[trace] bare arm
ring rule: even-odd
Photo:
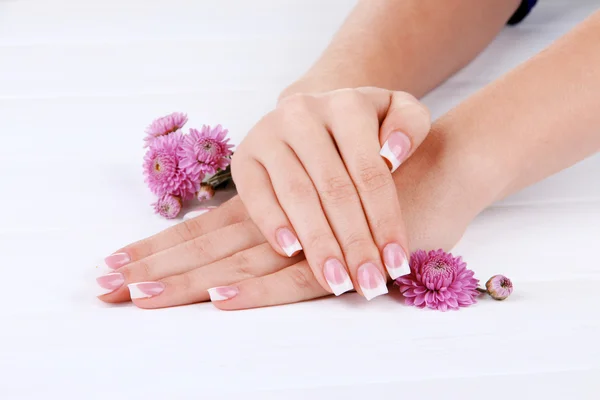
[[[404,173],[395,174],[396,186],[413,193],[412,201],[424,201],[419,195],[424,189],[411,187],[410,182],[428,182],[435,191],[447,201],[437,203],[439,207],[455,207],[453,214],[465,215],[463,220],[468,221],[489,204],[576,163],[600,150],[600,12],[597,12],[547,49],[477,93],[434,123],[432,132],[412,158],[407,162]]]
[[[347,87],[373,86],[405,91],[419,97],[431,90],[469,62],[491,42],[520,4],[520,0],[402,0],[360,0],[330,44],[320,58],[306,74],[284,91],[283,96],[299,92],[325,91]]]

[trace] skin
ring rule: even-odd
[[[479,92],[435,122],[429,135],[413,155],[393,176],[411,249],[451,248],[460,238],[469,222],[489,204],[600,151],[600,112],[600,66],[600,13],[596,13],[548,49]],[[133,301],[141,308],[156,308],[206,301],[208,287],[228,285],[237,294],[228,300],[212,302],[219,308],[227,310],[266,306],[307,300],[328,294],[315,277],[303,255],[287,258],[275,252],[248,215],[240,200],[236,197],[218,209],[119,250],[129,254],[133,262],[119,269],[127,283],[159,280],[165,284],[165,290],[158,296]],[[125,286],[100,298],[104,301],[117,302],[130,300],[127,290]]]
[[[379,151],[390,135],[406,135],[408,144],[412,143],[402,160],[406,159],[422,141],[430,130],[430,118],[427,109],[409,94],[373,88],[345,89],[315,95],[294,95],[282,100],[276,109],[261,120],[237,149],[232,161],[232,173],[240,197],[251,218],[276,252],[284,256],[293,255],[286,251],[280,236],[283,229],[295,240],[300,239],[307,260],[315,276],[325,290],[332,292],[328,279],[335,272],[351,279],[354,287],[362,294],[370,275],[385,285],[383,258],[391,279],[400,276],[392,266],[393,262],[390,252],[396,252],[399,260],[405,260],[408,246],[402,220],[402,215],[393,178]]]
[[[238,147],[232,162],[232,172],[238,192],[250,216],[276,252],[285,256],[293,255],[301,246],[315,276],[325,290],[338,293],[331,287],[331,262],[342,276],[350,277],[354,288],[363,295],[363,286],[371,277],[383,283],[386,270],[393,280],[405,272],[399,267],[407,257],[408,241],[392,178],[378,153],[392,134],[403,143],[401,154],[395,157],[396,163],[402,163],[417,149],[429,130],[429,112],[407,93],[389,92],[390,102],[371,93],[365,96],[365,90],[328,90],[348,87],[375,86],[404,90],[417,95],[425,94],[467,63],[495,36],[521,1],[488,0],[476,3],[462,0],[439,2],[374,0],[360,1],[322,56],[300,81],[285,90],[276,109],[261,119]],[[320,96],[305,93],[329,91]],[[295,249],[287,247],[291,243],[299,243]]]

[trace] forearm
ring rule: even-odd
[[[470,61],[495,37],[518,6],[521,0],[440,0],[360,0],[355,8],[320,58],[306,74],[284,91],[283,96],[299,92],[325,91],[348,87],[374,86],[395,90],[403,90],[419,97],[438,85]]]
[[[479,92],[437,121],[430,136],[422,148],[432,157],[438,157],[455,180],[457,190],[463,189],[472,195],[469,201],[479,201],[478,206],[485,206],[565,168],[599,151],[600,141],[600,12],[594,15],[549,48]]]

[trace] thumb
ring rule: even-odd
[[[405,92],[391,92],[389,107],[380,127],[379,137],[381,145],[380,155],[384,158],[392,173],[409,157],[410,157],[427,136],[431,127],[431,119],[429,111],[426,107],[413,96]]]

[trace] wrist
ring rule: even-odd
[[[502,172],[486,154],[469,150],[469,145],[464,143],[467,138],[450,125],[435,123],[428,137],[406,163],[393,175],[401,203],[408,202],[419,204],[419,208],[426,210],[427,215],[433,216],[440,221],[447,221],[452,224],[463,224],[465,228],[468,223],[483,210],[497,200],[508,184],[508,179],[504,177]]]
[[[494,141],[490,141],[486,135],[478,134],[478,130],[485,129],[478,125],[472,125],[462,119],[463,113],[450,112],[434,123],[430,135],[432,141],[438,143],[438,153],[436,161],[441,175],[453,185],[454,200],[462,203],[463,211],[471,213],[473,217],[495,202],[503,198],[511,185],[515,173],[519,169],[513,164],[515,160],[503,152]]]

